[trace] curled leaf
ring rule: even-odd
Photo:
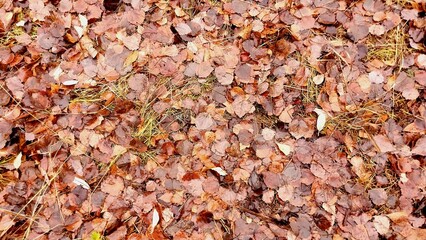
[[[326,123],[327,118],[327,114],[324,110],[316,108],[313,110],[318,114],[317,123],[317,129],[320,133],[324,127]]]
[[[79,82],[76,80],[66,80],[68,81],[64,81],[63,84],[63,85],[68,86],[72,86],[77,84]]]
[[[89,184],[87,182],[80,178],[76,177],[75,177],[73,181],[73,183],[82,187],[85,189],[89,190],[90,188]]]
[[[213,167],[215,168],[211,168],[211,170],[216,171],[219,175],[224,176],[228,175],[227,174],[227,172],[220,167]]]
[[[159,220],[160,220],[158,211],[154,208],[153,213],[152,221],[150,229],[150,233],[152,234],[153,233],[155,228],[159,222]]]

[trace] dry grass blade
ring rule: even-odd
[[[369,190],[375,188],[384,188],[389,194],[393,194],[398,195],[397,190],[399,178],[396,172],[392,168],[390,163],[387,163],[384,168],[380,174],[378,174],[377,169],[377,164],[374,159],[366,155],[363,155],[364,162],[362,166],[362,174],[356,178],[356,181],[363,186],[365,190]],[[377,178],[379,176],[386,178],[388,184],[379,184]]]
[[[401,24],[386,33],[380,38],[372,35],[367,39],[367,44],[368,50],[366,58],[367,62],[376,59],[381,61],[387,65],[392,66],[399,66],[399,71],[401,71],[403,61],[405,56],[412,51],[407,42],[409,37],[406,31],[406,24]]]
[[[363,102],[356,106],[355,105],[347,106],[345,111],[338,114],[328,120],[326,126],[329,129],[333,131],[337,130],[343,132],[343,133],[348,132],[354,137],[358,136],[360,131],[372,134],[377,133],[385,122],[389,119],[393,119],[399,122],[405,123],[409,116],[413,117],[408,108],[407,102],[400,93],[391,92],[393,93],[388,93],[389,100],[385,103],[386,97],[376,99],[365,102]]]
[[[161,114],[155,112],[152,108],[154,104],[162,99],[167,99],[167,101],[176,102],[186,98],[190,98],[196,100],[208,92],[212,91],[216,78],[212,75],[201,81],[200,79],[194,78],[185,79],[184,84],[178,86],[172,82],[172,78],[160,76],[152,88],[148,90],[144,101],[137,102],[136,105],[141,117],[141,122],[140,124],[133,134],[133,136],[142,140],[149,148],[155,145],[154,138],[158,136],[164,133],[164,132],[160,125],[169,117],[173,116],[175,120],[183,124],[184,124],[190,121],[190,117],[185,109],[170,109]]]
[[[152,110],[150,105],[148,104],[147,106],[140,109],[141,120],[142,119],[141,123],[137,129],[134,133],[133,136],[140,139],[144,141],[144,143],[148,146],[153,146],[154,144],[152,141],[153,138],[163,132],[160,129],[160,119],[158,114],[153,110]]]

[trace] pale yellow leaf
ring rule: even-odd
[[[138,51],[133,51],[126,59],[123,65],[123,67],[127,67],[131,65],[131,64],[137,60],[138,56]]]
[[[20,166],[22,162],[22,152],[20,152],[16,157],[13,162],[13,166],[16,168],[14,169],[18,169]]]
[[[327,114],[324,110],[316,108],[315,107],[314,112],[316,112],[318,114],[317,123],[317,130],[320,132],[324,127],[326,123],[327,118]]]
[[[211,170],[216,171],[219,175],[224,176],[228,175],[227,174],[227,172],[220,167],[213,167],[215,168],[211,168]]]
[[[74,28],[76,31],[79,38],[81,38],[82,37],[84,33],[84,29],[82,27],[78,26],[74,26]]]
[[[81,25],[83,29],[86,29],[88,25],[88,19],[83,15],[79,14],[79,20]]]
[[[277,145],[281,152],[282,152],[287,156],[293,151],[292,147],[289,145],[277,142],[276,143]]]

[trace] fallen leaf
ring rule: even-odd
[[[124,62],[123,67],[127,67],[134,63],[137,60],[139,53],[138,51],[133,51],[126,59]]]
[[[377,135],[373,137],[373,138],[376,144],[379,148],[380,152],[382,152],[382,153],[395,151],[396,149],[389,139],[389,138],[385,137],[387,136],[381,135]]]
[[[411,152],[414,154],[425,156],[426,156],[426,136],[421,137],[423,138],[418,139],[416,143]]]
[[[303,119],[293,119],[290,124],[289,127],[289,131],[291,135],[297,139],[299,139],[303,137],[306,138],[310,138],[313,136],[315,129],[314,130],[315,119],[311,118],[307,118]]]
[[[273,199],[274,199],[275,193],[273,190],[267,190],[267,191],[263,193],[262,198],[263,201],[268,204],[272,203]]]
[[[105,237],[101,236],[99,240],[105,239],[112,240],[126,239],[127,233],[127,227],[125,226],[120,226],[113,232]],[[91,238],[91,240],[97,240],[99,239],[95,239]]]
[[[156,208],[154,208],[152,217],[152,221],[150,227],[150,231],[151,235],[153,233],[155,228],[159,222],[159,219],[160,221],[158,210],[157,212]]]
[[[15,158],[13,162],[13,167],[14,165],[15,169],[19,169],[20,165],[21,167],[22,159],[22,152],[20,152]]]
[[[314,112],[318,114],[317,123],[317,128],[318,132],[322,131],[326,123],[327,119],[327,114],[324,110],[316,108],[315,107]]]
[[[276,132],[273,130],[269,128],[266,128],[262,129],[262,134],[263,138],[267,141],[272,140],[274,137]]]
[[[188,24],[184,23],[180,23],[178,24],[177,24],[175,28],[178,33],[183,36],[184,35],[186,35],[192,32],[192,30]]]
[[[253,104],[248,97],[240,96],[238,96],[234,101],[232,104],[233,109],[236,115],[240,118],[244,117],[246,114],[251,113],[255,111],[255,108]]]
[[[62,84],[66,86],[72,86],[77,84],[79,82],[76,80],[67,80],[62,83]]]
[[[407,212],[401,211],[395,211],[397,212],[393,212],[386,215],[389,219],[396,223],[406,220],[408,217],[409,216]]]
[[[361,178],[364,177],[365,173],[364,161],[362,157],[358,156],[355,156],[350,159],[350,163],[352,164],[352,169],[357,176]]]
[[[12,227],[15,223],[15,218],[14,218],[6,213],[5,215],[1,216],[0,225],[0,231],[2,231],[4,233]]]
[[[371,71],[368,76],[370,81],[373,83],[378,84],[383,83],[384,81],[384,77],[381,72],[377,71]]]
[[[293,118],[292,116],[295,110],[294,111],[294,106],[292,105],[290,105],[286,107],[282,112],[279,117],[279,120],[285,123],[291,123],[291,122]]]
[[[5,80],[7,88],[11,91],[12,95],[18,100],[22,100],[22,99],[24,95],[24,86],[21,81],[18,77],[14,76]]]
[[[246,2],[241,0],[233,0],[231,3],[231,9],[235,12],[239,14],[242,14],[246,12],[249,6],[249,3]]]
[[[82,187],[85,189],[90,190],[90,187],[88,183],[82,179],[77,177],[75,177],[73,181],[73,183]]]
[[[126,151],[127,153],[127,148],[120,145],[115,145],[113,148],[113,150],[112,157],[119,156],[125,153]]]
[[[205,61],[197,65],[196,69],[196,73],[198,77],[202,78],[206,78],[207,77],[211,74],[214,69],[208,61]]]
[[[380,188],[376,188],[369,190],[368,193],[371,200],[375,205],[384,205],[386,202],[388,198],[388,196],[385,190],[386,189]]]
[[[290,201],[288,200],[292,199],[294,191],[294,187],[290,185],[286,185],[281,187],[277,190],[277,191],[279,198],[283,201]]]
[[[417,66],[421,68],[426,69],[426,54],[419,54],[416,58],[416,62]]]
[[[257,157],[263,159],[261,158],[266,158],[271,156],[272,152],[272,150],[269,146],[265,145],[261,145],[256,148],[256,155]]]
[[[286,144],[281,143],[277,142],[276,141],[277,147],[278,145],[280,151],[282,152],[287,156],[293,151],[292,147]]]
[[[373,35],[379,36],[384,34],[386,30],[384,26],[375,24],[369,27],[369,32]]]
[[[374,226],[378,233],[382,235],[386,235],[389,231],[390,227],[390,221],[388,217],[384,216],[374,216],[373,222]]]
[[[120,196],[122,192],[124,189],[124,182],[122,178],[117,176],[108,176],[101,184],[101,190],[106,193],[116,197]]]
[[[56,80],[59,80],[59,77],[62,75],[63,71],[60,65],[59,65],[48,74],[51,76]]]
[[[418,98],[420,94],[418,90],[414,88],[407,88],[409,89],[405,89],[402,93],[403,97],[408,100],[414,100]]]
[[[225,172],[221,167],[215,167],[210,169],[216,172],[220,175],[222,176],[226,176],[227,174],[226,170]]]
[[[222,85],[229,85],[233,83],[234,78],[232,74],[228,73],[227,69],[223,66],[220,66],[215,68],[214,73],[217,78],[218,82]]]
[[[236,76],[241,82],[248,83],[253,81],[252,76],[252,71],[253,71],[251,66],[247,64],[243,64],[241,65],[240,65],[236,68],[235,73]]]
[[[207,113],[202,113],[198,115],[195,120],[195,125],[197,129],[202,130],[209,130],[214,126],[215,122],[213,118]]]
[[[369,28],[366,23],[362,24],[352,24],[347,31],[350,38],[356,43],[368,36],[369,32]]]
[[[332,224],[331,223],[323,214],[314,214],[313,216],[315,223],[321,230],[326,231],[330,228]]]
[[[87,17],[81,14],[78,15],[78,16],[80,23],[84,30],[85,29],[86,29],[88,25],[88,19],[86,18]]]
[[[325,78],[324,75],[320,74],[322,75],[317,75],[312,78],[314,79],[312,79],[315,84],[318,85],[322,84],[323,83]]]

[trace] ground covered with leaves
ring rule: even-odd
[[[426,239],[426,90],[426,2],[422,0],[363,0],[359,1],[315,0],[256,1],[226,0],[49,0],[0,0],[0,237],[8,239],[295,239]]]

